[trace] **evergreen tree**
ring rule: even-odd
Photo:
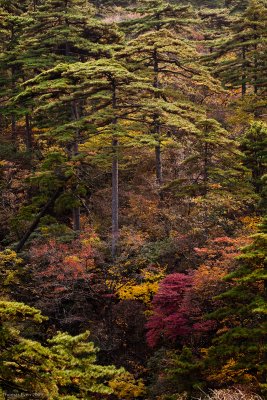
[[[229,37],[229,28],[233,22],[233,18],[230,14],[229,10],[225,8],[219,9],[212,9],[206,8],[200,10],[198,14],[201,19],[202,32],[204,39],[206,47],[208,47],[209,52],[212,53],[216,44],[220,43],[222,38],[226,41],[226,37]]]
[[[46,345],[28,337],[30,326],[45,320],[40,311],[21,303],[9,301],[0,301],[0,341],[1,363],[0,369],[1,375],[1,388],[7,397],[21,397],[22,394],[28,397],[37,395],[49,399],[93,399],[98,398],[98,394],[107,395],[114,391],[108,385],[108,380],[123,373],[123,369],[118,370],[113,366],[101,366],[96,364],[96,356],[97,350],[92,342],[88,342],[88,331],[75,337],[65,333],[60,333],[48,340]]]
[[[241,88],[243,96],[253,88],[254,93],[259,95],[264,93],[267,84],[265,71],[266,67],[266,28],[267,8],[265,2],[260,0],[250,0],[248,7],[238,19],[239,20],[233,22],[232,29],[232,37],[228,38],[216,47],[213,57],[215,61],[211,66],[216,69],[216,74],[220,77],[227,88],[236,89]]]
[[[252,183],[254,187],[256,192],[264,199],[264,189],[265,183],[263,178],[267,171],[267,127],[265,123],[261,122],[254,122],[250,127],[245,133],[241,139],[241,148],[244,154],[244,165],[251,171],[252,177]]]
[[[228,370],[230,381],[246,382],[250,380],[255,380],[261,387],[265,393],[267,388],[266,383],[266,343],[267,283],[266,264],[267,250],[267,227],[265,218],[258,233],[254,235],[252,244],[244,249],[242,254],[239,258],[239,267],[232,273],[225,278],[232,283],[230,289],[217,298],[223,301],[223,306],[212,314],[215,318],[221,320],[221,326],[213,342],[213,346],[209,349],[207,358],[208,366],[214,366],[217,371],[215,375],[220,376],[223,370]]]
[[[121,36],[115,26],[105,24],[95,17],[95,11],[91,5],[87,0],[49,0],[39,4],[34,11],[29,11],[30,22],[28,28],[24,32],[20,42],[21,60],[27,72],[34,71],[34,74],[50,68],[61,62],[66,62],[85,61],[103,56],[109,57],[112,49],[111,44],[114,46],[121,40]]]
[[[28,26],[23,32],[18,47],[21,55],[17,58],[26,79],[43,71],[53,67],[61,62],[69,63],[80,62],[102,57],[111,57],[112,51],[121,40],[121,35],[114,26],[106,24],[95,18],[93,7],[87,1],[81,0],[60,1],[50,0],[52,1],[35,3],[29,10],[27,16],[29,21]],[[59,107],[53,116],[55,125],[60,125],[77,121],[83,116],[83,103],[74,98],[71,102],[66,102]],[[61,142],[61,147],[67,146],[63,150],[67,155],[66,161],[78,157],[78,146],[80,139],[80,131],[78,127],[73,130],[71,140]],[[19,111],[26,116],[30,141],[33,142],[31,124],[31,117],[33,105],[29,97],[26,104],[20,104]],[[73,202],[73,227],[75,231],[80,231],[80,201],[76,198]],[[45,115],[46,121],[41,121],[41,125],[44,129],[47,123],[51,127],[51,115]],[[72,190],[78,195],[79,187],[73,182]],[[76,162],[76,176],[80,175]],[[39,121],[36,122],[40,126]]]
[[[101,137],[100,148],[103,148],[103,143],[109,143],[108,148],[111,152],[112,166],[112,255],[115,256],[119,232],[118,217],[118,168],[118,155],[120,138],[131,134],[134,129],[141,126],[142,121],[138,122],[138,118],[134,127],[125,125],[125,121],[132,120],[139,109],[140,95],[148,90],[146,82],[127,70],[124,66],[113,60],[102,59],[95,61],[82,63],[62,64],[40,75],[28,82],[25,92],[18,96],[18,100],[24,102],[29,98],[35,97],[36,105],[36,110],[49,116],[52,110],[68,109],[67,104],[83,102],[84,106],[84,114],[79,114],[75,120],[68,122],[63,118],[60,125],[58,119],[49,122],[49,136],[54,138],[56,146],[64,144],[66,146],[76,140],[76,132],[80,132],[80,144],[83,149],[90,148],[91,137],[97,135]],[[80,164],[80,157],[74,158],[72,163],[66,163],[68,148],[57,150],[43,163],[45,171],[42,175],[38,174],[38,180],[43,177],[47,182],[47,167],[51,172],[51,167],[63,171],[63,181],[69,176],[75,178],[75,163]]]
[[[232,13],[243,12],[246,8],[248,6],[249,0],[225,0],[225,7],[228,7],[231,11]]]
[[[155,1],[146,1],[137,11],[141,13],[141,17],[122,24],[125,29],[130,29],[131,33],[135,38],[129,42],[125,51],[120,53],[118,57],[124,57],[131,69],[137,71],[148,79],[154,90],[153,101],[150,100],[145,109],[145,113],[150,115],[151,122],[148,128],[156,143],[155,148],[155,164],[157,182],[160,186],[163,180],[162,173],[162,143],[166,137],[176,136],[183,131],[195,131],[194,123],[196,119],[196,112],[201,113],[200,108],[196,111],[194,103],[191,99],[198,96],[203,88],[207,90],[217,90],[216,85],[206,70],[198,62],[198,55],[189,39],[191,34],[191,25],[195,16],[190,6],[175,6],[163,1],[157,0]],[[194,96],[190,96],[192,86],[195,90]]]
[[[28,19],[25,15],[28,3],[27,1],[22,4],[18,4],[18,2],[12,0],[8,2],[4,1],[0,1],[0,72],[1,70],[0,91],[1,100],[0,111],[2,117],[0,127],[3,131],[7,126],[11,133],[11,142],[14,148],[17,146],[18,129],[17,124],[19,118],[17,108],[8,106],[8,100],[18,92],[18,87],[22,80],[22,74],[21,67],[18,61],[18,44],[23,31],[28,23]],[[31,144],[27,135],[27,127],[25,123],[25,143],[28,151],[30,150]]]
[[[191,216],[193,224],[200,224],[203,235],[207,237],[214,231],[214,226],[222,228],[228,235],[231,228],[231,220],[237,220],[238,216],[242,215],[243,210],[253,206],[253,190],[249,181],[249,173],[246,168],[242,165],[242,154],[238,148],[238,142],[232,139],[230,135],[216,120],[210,119],[203,119],[195,124],[199,131],[192,137],[186,137],[186,143],[183,145],[184,159],[179,161],[179,167],[175,178],[170,180],[163,188],[164,193],[174,195],[180,199],[180,204],[187,204],[188,212]],[[240,188],[240,181],[244,182]]]

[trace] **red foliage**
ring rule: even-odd
[[[36,272],[36,278],[42,279],[42,286],[48,289],[51,296],[56,292],[58,293],[66,290],[75,283],[78,279],[86,280],[91,279],[92,275],[91,271],[94,266],[94,255],[92,247],[89,244],[83,245],[81,240],[75,240],[68,244],[59,243],[55,239],[51,239],[46,243],[33,246],[30,252],[31,260],[37,262],[42,265],[42,270]]]
[[[98,287],[97,282],[97,276],[96,272],[97,268],[95,260],[98,256],[98,251],[93,246],[97,241],[93,232],[89,231],[85,231],[78,238],[67,243],[63,243],[55,239],[48,239],[41,243],[37,241],[33,244],[30,250],[31,283],[32,299],[34,302],[34,306],[40,309],[53,320],[62,325],[59,329],[65,329],[65,326],[76,326],[77,322],[88,321],[88,313],[92,312],[92,308],[99,291],[96,293]]]
[[[225,236],[223,237],[219,237],[211,240],[207,243],[207,247],[199,248],[194,249],[196,253],[200,256],[204,258],[205,263],[214,264],[214,261],[221,262],[225,265],[225,263],[232,262],[240,253],[240,249],[249,243],[247,237],[242,237],[232,238]]]
[[[152,303],[153,309],[153,314],[149,319],[146,326],[148,330],[147,335],[147,341],[149,346],[153,347],[158,343],[159,339],[163,336],[171,340],[175,340],[178,336],[182,337],[189,334],[192,330],[192,325],[190,319],[190,310],[188,307],[187,295],[192,286],[192,280],[191,276],[179,273],[175,273],[170,275],[169,275],[161,282],[158,293],[155,296]]]

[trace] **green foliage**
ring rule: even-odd
[[[266,147],[266,0],[213,0],[170,1],[160,0],[94,0],[92,5],[88,0],[27,0],[22,2],[0,0],[0,215],[0,242],[2,246],[0,254],[1,301],[0,306],[1,397],[40,394],[44,399],[174,399],[200,395],[198,389],[243,383],[266,391],[266,221],[239,258],[233,262],[244,231],[247,236],[265,212],[267,189]],[[165,340],[166,348],[154,353],[145,347],[145,318],[151,316],[151,302],[165,273],[169,276],[187,276],[194,281],[191,291],[176,308],[177,291],[171,287],[169,296],[163,293],[160,302],[174,308],[169,316],[161,316],[171,329],[173,341]],[[195,332],[189,337],[180,337],[178,333],[182,325],[178,311],[183,314],[186,308],[189,316],[187,332]],[[210,313],[215,322],[204,321],[204,314]],[[115,240],[115,251],[110,258],[110,242]],[[123,365],[131,372],[104,364]],[[100,351],[89,340],[88,328]],[[144,381],[150,382],[150,393],[145,392]],[[51,317],[49,323],[36,307]],[[16,247],[22,259],[11,249]]]
[[[219,44],[217,44],[216,49],[210,58],[217,60],[212,65],[218,76],[220,76],[226,87],[234,89],[242,88],[242,94],[244,95],[253,89],[255,94],[259,94],[265,91],[266,85],[266,80],[264,70],[264,66],[266,62],[266,27],[267,10],[265,2],[258,0],[251,0],[243,14],[237,20],[232,22],[231,34],[229,38],[228,37]]]
[[[216,366],[217,372],[217,378],[210,379],[221,379],[227,368],[229,369],[229,380],[233,382],[245,382],[249,380],[257,383],[262,387],[263,391],[266,390],[266,363],[264,354],[266,354],[266,320],[265,316],[266,310],[266,281],[267,277],[266,270],[267,245],[266,224],[266,218],[261,227],[260,232],[254,235],[252,244],[244,249],[242,254],[239,258],[239,267],[232,273],[225,278],[232,283],[230,289],[218,297],[223,303],[223,307],[216,311],[212,314],[215,318],[221,320],[222,327],[219,331],[213,342],[213,346],[209,349],[207,356],[208,365]],[[220,366],[218,369],[218,355],[220,355]]]
[[[244,154],[244,163],[247,168],[251,171],[252,179],[252,183],[255,188],[255,191],[261,195],[262,199],[262,205],[264,209],[264,199],[265,195],[264,192],[266,189],[266,183],[264,180],[264,176],[267,172],[267,125],[262,122],[254,122],[247,131],[246,131],[241,140],[241,148]]]
[[[75,337],[65,333],[60,333],[48,340],[46,346],[39,342],[23,336],[17,328],[23,329],[24,321],[41,322],[46,318],[41,316],[40,311],[21,303],[0,301],[0,317],[1,325],[0,332],[1,354],[1,383],[3,391],[10,396],[15,396],[24,393],[28,396],[36,394],[48,399],[92,399],[99,394],[107,395],[112,393],[112,389],[107,385],[110,379],[124,372],[112,366],[100,366],[96,364],[96,349],[92,342],[88,342],[88,331]]]
[[[171,381],[175,383],[175,387],[178,389],[178,393],[185,392],[190,393],[194,391],[200,390],[205,385],[201,378],[202,374],[203,363],[195,357],[192,353],[191,348],[183,347],[182,351],[178,354],[170,354],[169,364],[167,368],[167,375]]]

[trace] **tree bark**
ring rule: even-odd
[[[245,72],[246,66],[245,67],[246,57],[246,50],[244,45],[242,48],[242,61],[243,59],[242,68],[242,96],[245,96],[247,88],[246,85],[246,76]]]
[[[55,201],[59,196],[63,190],[61,186],[54,194],[45,205],[35,219],[28,230],[24,235],[16,247],[15,252],[20,252],[23,248],[30,236],[35,230],[38,226],[42,217],[48,212],[49,208],[53,205]]]
[[[118,175],[118,141],[117,139],[113,139],[112,145],[113,149],[112,172],[112,250],[112,257],[113,259],[116,255],[117,246],[119,234],[119,198]]]
[[[17,134],[16,123],[16,119],[14,115],[12,115],[11,118],[11,138],[12,142],[16,148],[17,138]]]
[[[160,142],[156,147],[155,145],[155,149],[156,167],[156,178],[158,185],[161,185],[162,183],[162,164],[161,153],[161,149]]]
[[[77,232],[81,231],[80,230],[80,207],[74,207],[73,210],[73,230]],[[72,106],[72,116],[75,121],[79,120],[80,116],[80,115],[77,103],[76,101],[73,101]],[[78,149],[79,139],[80,133],[78,129],[76,132],[76,136],[73,145],[72,152],[74,156],[78,154]]]
[[[157,144],[155,147],[155,152],[156,174],[156,180],[159,186],[160,185],[162,184],[162,156],[161,152],[160,133],[160,128],[158,118],[159,120],[159,115],[155,114],[154,117],[154,135],[157,136]],[[159,66],[157,50],[155,47],[153,56],[154,62],[154,82],[153,84],[154,88],[158,89],[159,85]],[[159,94],[155,91],[155,99],[159,98]]]
[[[208,171],[208,144],[209,143],[205,142],[204,149],[204,154],[203,177],[203,181],[204,185],[203,190],[203,195],[206,196],[208,191],[208,178],[209,180]]]
[[[77,207],[73,208],[73,230],[76,231],[80,231],[80,207]]]
[[[116,257],[117,248],[119,235],[119,187],[118,180],[119,182],[118,175],[119,168],[118,155],[118,139],[115,137],[113,137],[112,144],[113,157],[112,158],[112,236],[111,251],[111,255],[113,259]],[[113,88],[112,101],[112,106],[115,114],[116,105],[117,107],[116,84],[114,80],[112,83]],[[115,116],[113,120],[113,125],[115,126],[117,122],[117,117]]]
[[[30,121],[30,117],[28,114],[25,116],[26,130],[26,150],[31,153],[33,145],[32,130]]]

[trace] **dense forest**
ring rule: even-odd
[[[254,400],[267,398],[267,17],[267,0],[0,0],[0,276],[1,284],[0,315],[0,399],[95,400]]]

